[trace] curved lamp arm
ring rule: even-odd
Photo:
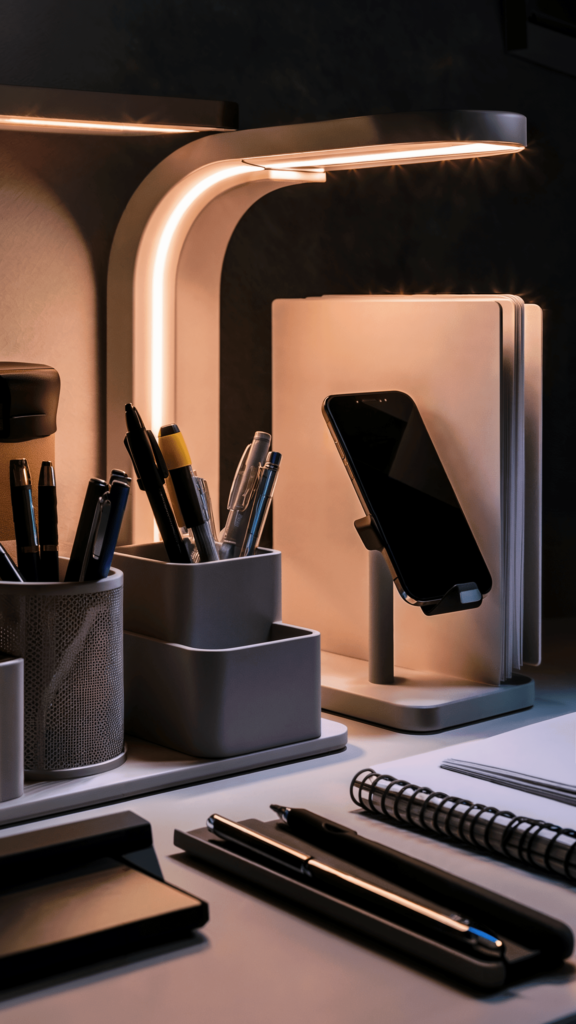
[[[291,184],[325,181],[325,169],[343,169],[508,154],[522,150],[526,144],[526,121],[522,115],[498,112],[458,111],[438,113],[384,115],[253,130],[201,138],[174,152],[150,173],[133,195],[119,223],[111,251],[108,284],[107,397],[107,466],[130,469],[123,446],[125,402],[132,401],[155,433],[164,422],[177,421],[191,448],[194,467],[209,480],[214,507],[218,508],[219,454],[219,332],[220,280],[225,251],[235,227],[248,208],[266,193]],[[122,540],[149,541],[153,535],[153,521],[146,497],[135,489]]]

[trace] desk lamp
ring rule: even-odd
[[[118,225],[111,252],[108,285],[107,467],[127,466],[123,447],[125,402],[132,401],[155,434],[163,422],[177,421],[186,437],[193,439],[195,466],[209,480],[214,506],[218,507],[219,453],[219,326],[220,280],[225,252],[235,227],[248,208],[265,194],[288,185],[325,182],[327,171],[504,155],[520,152],[526,147],[526,117],[516,113],[482,111],[453,111],[378,115],[219,134],[194,141],[173,152],[150,173],[133,195]],[[153,520],[145,494],[134,493],[131,522],[126,523],[125,541],[144,542],[153,539]]]

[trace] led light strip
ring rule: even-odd
[[[208,175],[183,195],[167,218],[157,243],[153,261],[151,297],[151,428],[156,435],[163,423],[164,407],[164,367],[165,301],[173,302],[173,292],[166,288],[166,271],[171,248],[177,231],[183,219],[196,201],[202,197],[204,193],[214,186],[228,179],[254,173],[254,167],[244,164],[235,164]]]
[[[100,121],[85,121],[44,117],[33,117],[0,115],[0,124],[10,124],[34,127],[81,129],[126,132],[134,132],[150,134],[166,134],[199,132],[205,129],[197,127],[182,127],[153,125],[145,123],[131,123]]]
[[[428,158],[443,159],[458,156],[481,156],[493,154],[509,154],[523,150],[524,146],[504,143],[463,143],[457,144],[430,146],[419,146],[415,148],[387,149],[374,149],[369,152],[364,151],[357,152],[351,151],[347,157],[344,153],[336,156],[319,156],[301,159],[297,157],[270,162],[263,157],[260,165],[272,169],[299,169],[308,167],[318,169],[347,165],[353,167],[371,163],[400,162],[411,159]],[[258,158],[253,158],[253,163],[257,162]]]

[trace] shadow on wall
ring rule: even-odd
[[[56,469],[58,480],[60,537],[63,552],[72,542],[88,478],[105,474],[105,334],[106,278],[109,252],[116,225],[130,196],[150,168],[189,137],[120,139],[83,136],[4,132],[0,134],[0,324],[0,359],[44,362],[58,369],[62,383],[56,440]]]

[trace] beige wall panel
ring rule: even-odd
[[[96,288],[90,253],[77,225],[59,198],[44,181],[6,148],[2,146],[0,157],[0,359],[47,363],[56,368],[62,378],[56,442],[56,467],[58,486],[60,532],[62,545],[71,543],[88,477],[98,471],[98,409],[99,399]]]

